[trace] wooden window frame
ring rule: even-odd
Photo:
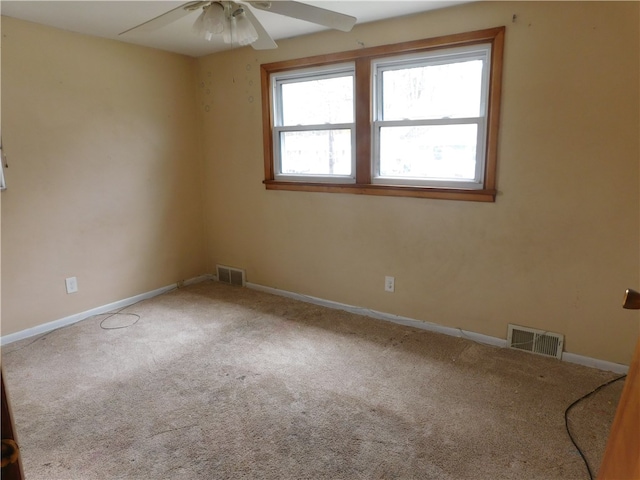
[[[497,27],[489,29],[349,51],[270,63],[261,65],[261,76],[265,185],[268,190],[300,191],[428,198],[485,202],[494,202],[497,193],[496,186],[497,154],[505,27]],[[491,44],[491,50],[484,177],[482,189],[449,188],[428,186],[372,184],[372,144],[371,140],[373,116],[372,108],[372,72],[371,65],[374,60],[410,53],[487,43]],[[355,62],[355,80],[356,182],[347,184],[294,181],[279,181],[275,179],[273,148],[273,127],[272,106],[273,102],[270,80],[272,74],[297,69],[349,62]]]

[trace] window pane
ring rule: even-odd
[[[316,125],[328,123],[352,123],[354,114],[353,99],[353,77],[351,75],[341,77],[318,79],[282,84],[282,116],[283,126],[306,125]]]
[[[382,120],[403,120],[481,117],[481,93],[483,60],[473,60],[454,63],[389,70],[383,71],[382,84],[383,105]]]
[[[464,125],[414,126],[402,127],[382,127],[380,133],[380,176],[433,179],[450,179],[471,180],[475,179],[477,131],[477,124],[466,124]]]
[[[300,131],[292,132],[281,132],[280,136],[281,150],[281,174],[334,175],[352,175],[352,162],[351,131],[347,129],[335,130]]]

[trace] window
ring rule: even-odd
[[[373,183],[400,184],[477,189],[483,187],[484,159],[484,139],[488,82],[488,59],[490,55],[490,43],[468,48],[455,48],[442,51],[413,54],[398,59],[375,61],[373,65],[375,102],[373,129]]]
[[[289,72],[273,77],[274,91],[274,117],[273,138],[275,169],[275,178],[279,180],[300,181],[319,181],[341,183],[353,183],[355,179],[354,149],[355,143],[354,98],[354,70],[351,64]]]
[[[267,189],[276,189],[440,198],[494,202],[498,124],[504,27],[481,31],[262,65],[264,147],[265,151],[265,184]]]

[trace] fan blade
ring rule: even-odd
[[[245,5],[244,13],[253,25],[258,35],[258,39],[251,44],[252,48],[259,50],[273,49],[277,48],[277,44],[266,31],[259,21],[251,11]]]
[[[322,25],[331,28],[347,32],[351,30],[357,20],[355,17],[343,14],[333,11],[294,1],[279,1],[248,1],[250,5],[258,9]]]
[[[196,1],[194,2],[189,2],[182,5],[145,22],[122,32],[118,34],[121,35],[134,31],[147,31],[157,29],[167,25],[191,13],[201,7],[211,2],[208,1]]]

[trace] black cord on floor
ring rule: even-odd
[[[92,315],[81,320],[85,320],[89,318],[97,317],[103,315],[109,315],[102,320],[99,325],[101,329],[107,330],[127,328],[136,324],[141,319],[140,315],[133,313],[122,313],[123,310],[144,301],[140,300],[132,304],[123,307],[115,312]],[[36,336],[32,341],[18,348],[3,353],[3,355],[11,354],[21,350],[37,342],[46,338],[51,334],[65,328],[75,325],[78,322],[74,322]],[[136,319],[133,323],[126,325],[112,327],[104,326],[104,322],[116,315],[127,315],[136,317]],[[165,294],[175,291],[179,287],[175,287],[162,293]]]
[[[106,318],[102,319],[99,325],[101,329],[107,330],[127,328],[136,324],[141,319],[140,315],[133,313],[124,313],[120,312],[125,308],[127,308],[131,306],[126,306],[115,312],[93,315],[82,320],[86,320],[89,318],[98,317],[102,315],[107,315]],[[45,339],[51,334],[74,325],[79,322],[75,322],[70,324],[62,326],[48,332],[46,332],[37,336],[31,341],[20,347],[12,350],[3,352],[2,355],[9,355],[28,347],[37,342]],[[133,316],[136,318],[134,322],[130,324],[112,327],[104,325],[104,322],[116,315],[122,315]]]
[[[121,313],[121,311],[117,311],[109,314],[102,314],[108,316],[102,320],[99,325],[101,329],[107,330],[127,328],[136,324],[140,319],[140,315],[133,313]],[[104,322],[117,315],[130,316],[135,317],[135,321],[130,324],[118,326],[104,326]]]
[[[611,384],[620,380],[626,378],[627,375],[622,375],[611,380],[599,386],[590,392],[584,395],[575,401],[570,405],[566,409],[564,413],[565,422],[565,426],[570,439],[581,457],[587,469],[589,476],[590,480],[593,480],[593,474],[591,470],[587,460],[584,454],[576,442],[571,433],[568,423],[568,414],[571,409],[579,403],[604,388]]]
[[[122,310],[127,309],[145,300],[139,300],[139,301],[121,308],[115,312],[93,315],[93,317],[97,317],[103,315],[109,315],[102,320],[99,325],[101,329],[107,330],[127,328],[134,325],[141,319],[140,315],[133,313],[122,313]],[[131,316],[136,317],[135,321],[132,324],[110,327],[108,326],[104,326],[104,322],[116,315]],[[178,289],[178,286],[173,288],[163,293],[163,295],[174,291]]]

